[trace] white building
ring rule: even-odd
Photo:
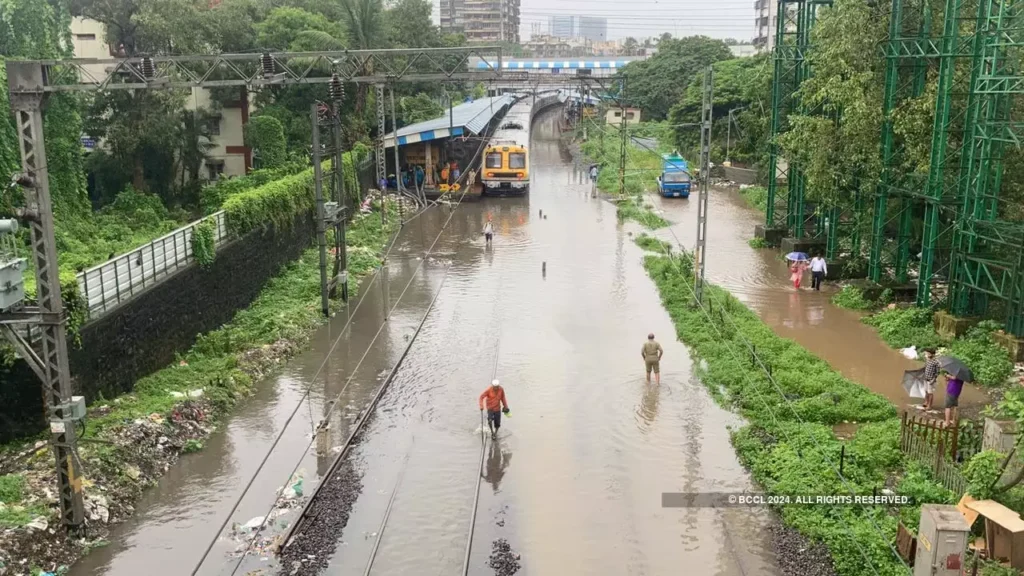
[[[617,126],[621,124],[623,111],[619,108],[613,107],[608,109],[606,116],[606,124]],[[638,108],[625,108],[626,123],[627,125],[640,123],[641,119],[641,110]]]
[[[757,47],[753,44],[742,44],[738,45],[734,45],[728,46],[734,58],[739,58],[750,57],[756,55],[758,51]]]
[[[205,178],[213,180],[221,176],[238,176],[246,174],[252,165],[251,151],[244,146],[243,129],[253,109],[245,87],[240,87],[237,101],[224,103],[219,112],[219,116],[210,124],[210,142],[213,146],[207,153],[210,159],[204,163],[201,172]],[[72,20],[71,29],[75,58],[109,59],[114,57],[114,52],[105,40],[105,30],[102,23],[77,17]],[[186,102],[186,110],[205,109],[212,112],[214,108],[208,89],[193,89]],[[108,75],[104,65],[85,65],[83,71],[98,81]],[[88,150],[103,144],[85,136],[82,141]]]
[[[757,49],[771,51],[775,44],[778,19],[778,0],[755,0],[755,36],[753,43]],[[795,32],[795,20],[797,7],[796,3],[789,3],[787,9],[791,15],[790,22],[787,26],[787,32]]]

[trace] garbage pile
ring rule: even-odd
[[[274,508],[268,515],[254,517],[243,524],[236,523],[232,525],[230,537],[236,544],[233,554],[236,558],[248,554],[258,556],[265,561],[280,548],[290,521],[282,517],[294,510],[301,508],[304,491],[304,470],[300,470],[290,478],[283,490],[279,489]]]

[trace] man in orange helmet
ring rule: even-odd
[[[502,413],[508,414],[509,409],[504,390],[496,378],[491,384],[479,397],[479,407],[482,412],[486,406],[488,424],[492,433],[492,437],[496,437],[499,428],[501,423],[501,417]]]

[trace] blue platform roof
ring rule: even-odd
[[[454,106],[451,111],[451,116],[446,112],[443,116],[404,127],[397,131],[398,146],[420,142],[446,138],[450,136],[459,136],[468,133],[479,134],[503,107],[512,103],[515,97],[511,93],[499,96],[483,98]],[[385,137],[384,146],[388,149],[394,145],[395,133],[390,133]]]
[[[630,62],[642,59],[633,57],[621,57],[613,59],[574,59],[570,60],[540,59],[510,59],[502,61],[502,68],[519,70],[544,69],[615,69],[623,67]],[[479,69],[487,69],[495,67],[497,64],[482,60],[475,65]]]

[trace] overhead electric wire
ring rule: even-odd
[[[197,573],[214,545],[242,500],[250,488],[271,454],[283,435],[288,425],[300,407],[301,407],[301,399],[295,410],[289,418],[280,432],[277,436],[271,448],[265,456],[256,472],[250,479],[246,487],[243,492],[236,501],[231,511],[218,531],[216,538],[211,541],[199,562],[196,566],[192,573],[193,576]],[[416,275],[422,267],[445,231],[470,189],[466,188],[460,196],[437,235],[411,276],[409,281],[399,296],[387,317],[390,318],[392,314],[399,304],[411,285]],[[377,339],[383,331],[383,329],[387,324],[387,319],[385,319],[360,359],[352,370],[349,378],[331,403],[327,413],[322,420],[327,421],[333,413],[337,406],[338,401],[347,389],[354,377],[358,369],[369,353]],[[438,296],[440,295],[440,291],[447,279],[451,266],[450,262],[445,270],[438,290],[430,303],[424,316],[416,333],[410,341],[398,363],[392,370],[389,379],[393,376],[398,366],[404,358],[423,325]],[[267,515],[266,515],[258,528],[253,531],[253,537],[250,541],[245,550],[240,556],[231,574],[235,574],[264,527],[269,514],[277,504],[277,498],[274,503]],[[303,451],[303,455],[299,459],[282,488],[283,490],[287,485],[287,481],[293,477],[309,449],[315,441],[315,434],[307,447]],[[355,433],[365,420],[368,412],[364,414],[364,419],[359,423],[346,443],[346,447],[350,444],[355,435]],[[326,364],[331,354],[329,353],[311,382],[315,380],[317,376]],[[480,156],[482,146],[474,156],[470,166]],[[427,206],[413,217],[404,223],[409,222],[428,208]],[[340,335],[332,347],[331,353],[340,340]],[[345,449],[339,455],[338,461],[345,456]],[[392,247],[397,239],[397,233],[395,238],[392,242]],[[306,395],[308,395],[310,388],[307,388]],[[351,322],[351,316],[346,326]],[[376,271],[379,273],[383,266]],[[328,480],[325,478],[321,485]],[[344,335],[344,328],[341,334]],[[386,380],[385,385],[389,382]]]
[[[262,459],[257,469],[250,478],[242,492],[236,500],[232,508],[219,528],[215,537],[208,545],[202,556],[191,573],[194,576],[202,566],[214,546],[240,504],[250,489],[278,444],[303,403],[307,400],[310,393],[320,374],[327,364],[331,356],[343,337],[344,337],[355,316],[364,300],[365,294],[357,303],[342,329],[325,356],[323,361],[312,378],[302,396],[296,404],[295,408],[286,420],[267,452]],[[371,284],[377,279],[386,264],[387,258],[393,248],[402,229],[400,228],[394,235],[388,249],[385,253],[381,266],[376,270],[370,281]],[[263,526],[261,525],[259,530],[254,530],[254,537],[250,542],[245,551],[240,557],[239,562],[236,566],[235,571],[248,552],[259,533]],[[408,221],[410,221],[427,210],[430,206],[423,208]],[[324,419],[330,416],[334,408],[333,405]],[[288,481],[295,474],[294,470],[289,476]],[[315,435],[310,444],[315,440]],[[461,204],[462,196],[459,201]],[[277,498],[274,504],[276,506]],[[449,222],[451,218],[449,215]]]
[[[792,405],[792,401],[787,397],[784,391],[774,378],[767,366],[757,353],[756,349],[749,341],[732,319],[727,306],[718,304],[720,318],[728,320],[737,336],[741,339],[763,372],[779,393],[784,403],[793,413],[797,421],[802,424],[807,424]],[[814,435],[809,435],[823,460],[829,465],[851,495],[856,495],[848,480],[828,456]],[[906,563],[878,525],[869,514],[865,514],[877,533],[888,546],[895,556],[909,572],[910,568]],[[703,305],[697,305],[707,319],[710,326],[716,331],[723,342],[727,340]],[[777,425],[778,420],[756,386],[751,386]],[[874,572],[878,574],[862,546],[858,544],[858,548]],[[668,230],[680,248],[685,248],[672,228],[668,226]],[[696,293],[687,283],[683,282],[690,294],[696,300]],[[736,354],[727,346],[730,353],[737,362],[742,362]],[[784,427],[778,427],[787,438],[787,442],[791,440]],[[663,250],[672,262],[670,252],[662,246]],[[853,539],[853,534],[848,524],[844,524]],[[749,374],[745,374],[745,379],[751,384]],[[678,272],[683,273],[681,266],[677,265]],[[649,147],[644,146],[648,151],[657,152]],[[713,298],[710,291],[707,292],[709,299]],[[598,126],[594,125],[600,130],[606,130]]]

